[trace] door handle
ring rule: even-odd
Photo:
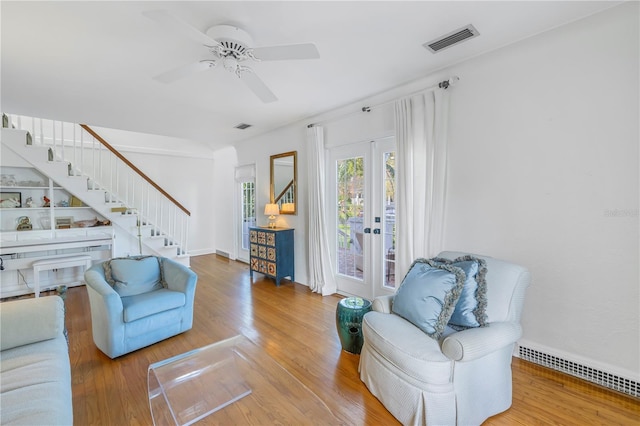
[[[365,228],[364,229],[364,233],[371,233],[371,228],[367,228],[369,227]]]
[[[373,231],[374,234],[380,234],[381,230],[380,232],[380,228],[375,228]]]

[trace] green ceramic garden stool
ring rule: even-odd
[[[362,326],[362,320],[364,315],[371,310],[371,301],[358,297],[350,297],[341,300],[338,304],[336,312],[336,324],[343,351],[355,354],[360,354],[363,343]]]

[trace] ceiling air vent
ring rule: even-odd
[[[433,54],[466,40],[476,37],[481,34],[471,24],[451,32],[434,40],[433,40],[422,45]]]
[[[252,126],[252,125],[244,123],[237,124],[239,125],[234,126],[234,128],[242,130],[246,129]]]

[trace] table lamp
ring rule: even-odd
[[[269,216],[269,228],[275,228],[276,226],[275,221],[276,217],[274,217],[280,213],[279,209],[279,205],[270,203],[265,205],[265,207],[264,214],[268,216]]]

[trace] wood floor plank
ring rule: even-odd
[[[198,275],[193,330],[113,360],[101,353],[93,344],[88,297],[85,286],[68,289],[66,304],[66,322],[69,335],[75,425],[151,425],[152,421],[147,398],[147,369],[149,364],[242,333],[268,354],[322,400],[344,425],[393,425],[398,423],[358,378],[358,356],[342,351],[335,325],[335,310],[340,296],[321,296],[310,292],[307,287],[284,280],[279,287],[258,273],[251,283],[247,265],[213,255],[191,257],[192,268]],[[640,424],[640,400],[586,382],[515,358],[513,364],[514,387],[512,408],[488,420],[485,425],[561,425]],[[255,418],[255,413],[247,410],[235,413],[245,420],[239,423],[270,424],[276,422],[286,424],[286,413],[274,413],[277,417],[266,419]],[[326,424],[325,419],[310,419],[312,424]],[[206,418],[197,424],[212,424]]]

